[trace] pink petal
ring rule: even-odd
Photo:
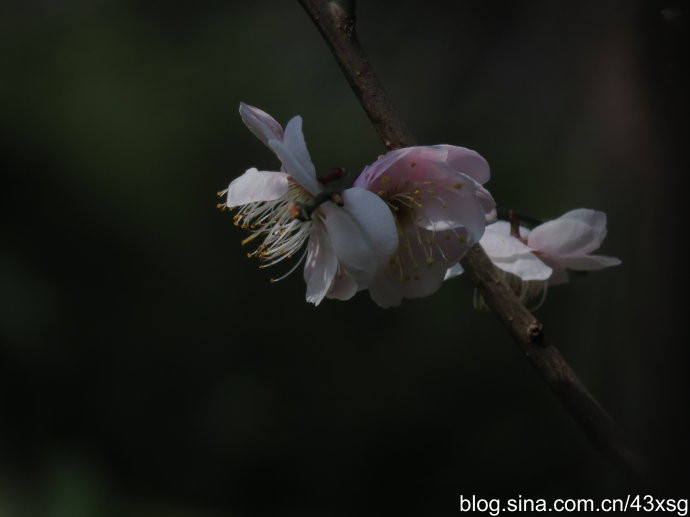
[[[429,146],[420,146],[400,149],[389,153],[365,169],[355,181],[354,186],[366,188],[374,192],[381,190],[390,191],[401,188],[405,189],[416,182],[421,183],[451,178],[454,172],[444,161],[445,151]],[[401,187],[407,182],[407,187]]]
[[[603,212],[597,211],[590,209],[580,208],[568,212],[559,217],[558,219],[567,219],[581,222],[592,228],[597,235],[602,243],[607,233],[607,215]]]
[[[444,149],[447,153],[446,162],[455,170],[471,177],[480,184],[486,183],[490,177],[490,168],[488,162],[480,155],[475,151],[462,147],[442,144],[434,147]]]
[[[253,134],[259,138],[267,146],[270,139],[282,140],[284,132],[280,124],[271,116],[258,108],[240,102],[239,112],[243,121]]]
[[[233,207],[255,202],[276,200],[286,194],[288,187],[288,175],[281,172],[259,171],[255,168],[251,168],[230,183],[227,193],[226,201],[227,207]]]
[[[400,287],[405,298],[419,298],[428,296],[436,292],[442,284],[444,280],[448,265],[441,260],[437,260],[429,266],[425,265],[414,272],[412,279],[404,281]]]
[[[487,223],[491,223],[496,221],[497,219],[496,203],[489,191],[484,188],[480,186],[477,190],[475,195],[477,199],[480,203],[485,213],[485,218]]]
[[[415,298],[427,296],[435,292],[443,282],[447,269],[455,263],[468,249],[467,243],[458,241],[456,234],[466,235],[464,229],[436,233],[409,225],[404,227],[399,250],[391,259],[388,265],[381,270],[369,287],[373,299],[380,305],[397,305],[402,298]]]
[[[478,242],[484,233],[486,225],[485,213],[482,206],[472,193],[467,195],[451,189],[441,188],[435,190],[433,195],[425,195],[423,191],[419,196],[421,206],[418,211],[422,218],[417,223],[420,227],[430,230],[442,231],[453,228],[462,227],[467,229],[472,243]]]
[[[388,308],[400,305],[402,301],[403,297],[402,293],[397,283],[392,279],[385,275],[379,275],[369,287],[370,295],[373,301],[383,308]]]
[[[551,255],[583,255],[598,248],[601,244],[601,234],[590,226],[578,220],[560,218],[542,224],[532,230],[528,238],[528,245]]]

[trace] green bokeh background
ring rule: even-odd
[[[454,515],[459,494],[487,497],[605,497],[631,491],[631,484],[592,448],[491,314],[474,312],[468,279],[453,279],[431,297],[382,311],[363,292],[347,303],[328,300],[316,308],[304,301],[304,282],[298,273],[273,286],[267,281],[275,272],[256,269],[239,242],[245,235],[215,208],[217,191],[249,167],[277,168],[277,160],[242,124],[236,111],[240,100],[261,107],[283,122],[299,113],[316,168],[360,169],[384,149],[315,28],[296,2],[28,0],[0,6],[0,157],[2,168],[0,212],[0,516],[70,516]],[[672,3],[623,1],[428,2],[359,0],[359,33],[376,69],[411,129],[424,144],[449,143],[477,149],[493,166],[489,187],[500,205],[548,219],[579,206],[600,209],[609,215],[609,234],[601,253],[621,257],[623,264],[552,289],[539,315],[568,361],[650,461],[656,496],[687,497],[689,460],[686,243],[687,102],[686,11]]]

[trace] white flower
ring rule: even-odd
[[[266,267],[292,257],[307,243],[306,249],[292,269],[275,281],[282,279],[296,269],[305,257],[304,277],[307,284],[306,300],[317,305],[326,297],[345,300],[350,298],[363,286],[368,284],[382,265],[398,246],[398,239],[392,215],[386,204],[375,195],[362,188],[351,188],[342,192],[342,208],[329,199],[316,207],[307,221],[297,218],[299,207],[310,200],[322,190],[303,137],[301,117],[297,116],[290,120],[284,130],[271,116],[257,108],[241,103],[240,114],[247,127],[278,156],[282,164],[281,172],[263,171],[252,168],[231,182],[227,190],[220,193],[226,195],[226,207],[240,207],[234,218],[236,224],[253,232],[242,242],[244,244],[263,236],[263,242],[248,256],[257,256],[262,263],[260,267]]]
[[[619,258],[589,254],[600,247],[606,235],[606,214],[589,209],[575,209],[556,219],[544,223],[530,230],[520,225],[516,236],[512,231],[510,222],[498,221],[488,226],[480,243],[494,264],[507,274],[506,280],[525,303],[540,297],[539,305],[546,293],[547,286],[565,283],[569,280],[566,269],[583,271],[588,270],[596,270],[620,264]],[[462,268],[457,264],[446,272],[446,279],[462,274]]]
[[[483,234],[487,219],[494,215],[495,204],[489,192],[481,185],[489,179],[489,165],[479,154],[469,149],[448,145],[408,147],[390,152],[365,169],[353,183],[374,192],[390,206],[393,211],[401,244],[391,257],[388,266],[381,269],[368,288],[374,302],[384,307],[399,305],[403,298],[425,297],[436,291],[442,284],[446,270],[460,259],[471,245],[479,241]]]
[[[607,234],[607,218],[605,213],[589,209],[580,208],[568,212],[556,219],[544,223],[527,232],[527,245],[535,250],[538,257],[547,265],[553,269],[553,273],[549,280],[549,286],[568,282],[567,269],[582,271],[600,270],[604,268],[621,264],[620,258],[589,254],[601,246]]]

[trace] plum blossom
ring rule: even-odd
[[[301,256],[288,272],[274,281],[285,278],[305,260],[304,277],[307,285],[306,300],[317,305],[326,297],[344,300],[349,299],[364,285],[368,284],[382,265],[398,247],[398,238],[392,214],[386,204],[374,194],[362,188],[349,188],[341,193],[339,205],[331,199],[317,205],[308,221],[298,217],[299,208],[323,191],[302,134],[302,119],[298,116],[291,119],[284,129],[275,119],[260,109],[241,103],[239,111],[243,121],[252,132],[277,155],[282,165],[281,171],[264,171],[252,168],[231,182],[227,189],[218,194],[226,196],[224,207],[239,209],[234,216],[235,224],[252,232],[242,243],[247,243],[261,237],[264,241],[247,256],[259,258],[262,267],[267,267],[292,257],[306,246]]]
[[[568,282],[567,269],[579,271],[597,270],[622,263],[618,258],[590,254],[600,247],[607,233],[605,213],[589,209],[580,208],[570,211],[554,220],[548,221],[530,230],[521,225],[511,229],[511,224],[506,221],[498,221],[488,226],[480,243],[496,266],[507,274],[506,279],[523,301],[528,302],[539,298],[538,307],[546,294],[546,287]],[[463,271],[457,266],[448,270],[445,278],[450,278]]]
[[[447,269],[457,262],[472,245],[481,239],[488,219],[495,218],[495,203],[489,192],[482,186],[490,177],[489,163],[476,152],[465,148],[447,145],[409,147],[391,151],[364,169],[354,183],[354,187],[363,187],[379,196],[393,211],[400,245],[391,255],[387,265],[381,269],[368,286],[372,299],[383,308],[399,305],[403,298],[425,297],[436,291],[442,283]]]
[[[599,270],[604,268],[621,264],[621,260],[614,257],[589,254],[601,246],[607,234],[607,218],[605,213],[590,209],[580,208],[568,212],[554,220],[548,221],[534,228],[530,232],[526,232],[527,245],[535,250],[535,254],[548,266],[552,268],[553,272],[548,281],[549,285],[554,285],[568,282],[568,275],[566,269],[581,271]]]

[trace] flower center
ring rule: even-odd
[[[425,203],[438,202],[443,209],[447,207],[445,201],[433,190],[437,183],[433,181],[407,181],[376,193],[390,206],[394,216],[400,243],[398,250],[390,259],[390,267],[393,275],[401,281],[420,280],[418,270],[423,265],[430,269],[438,259],[450,266],[452,261],[444,249],[447,239],[462,243],[466,241],[463,230],[451,229],[440,231],[435,223],[424,211]],[[381,179],[384,185],[390,182],[386,176]],[[420,227],[423,222],[425,227]]]
[[[247,253],[247,257],[258,257],[261,263],[259,267],[264,268],[277,263],[287,258],[292,258],[295,253],[299,251],[308,239],[312,225],[311,221],[303,221],[294,217],[294,206],[307,202],[312,196],[295,181],[289,181],[287,193],[276,200],[251,203],[241,206],[238,211],[233,217],[235,225],[253,231],[250,235],[241,242],[244,245],[263,235],[264,240],[254,251]],[[295,266],[286,274],[279,278],[271,281],[280,280],[293,271],[301,262],[304,257],[304,253]]]

